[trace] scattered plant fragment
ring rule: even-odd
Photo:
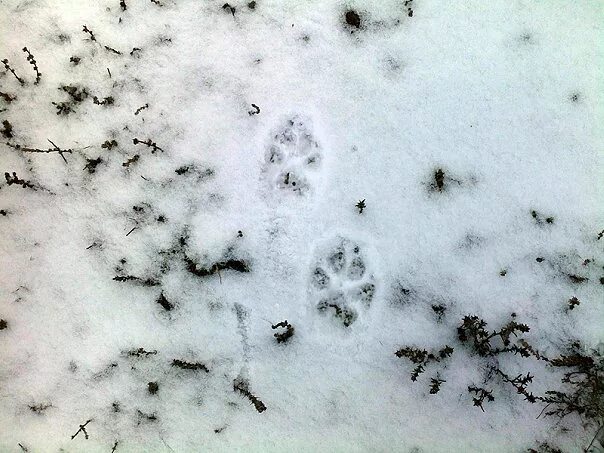
[[[358,29],[357,30],[361,28],[361,17],[357,11],[353,10],[347,10],[344,15],[345,22],[348,26],[352,28],[351,33],[354,32],[354,29]]]
[[[83,169],[88,171],[90,174],[94,174],[96,170],[96,167],[103,162],[101,158],[102,157],[99,157],[95,159],[86,158],[87,163]]]
[[[113,105],[114,103],[114,98],[111,96],[103,98],[103,100],[98,100],[100,99],[96,96],[93,96],[93,103],[96,105]]]
[[[140,156],[137,154],[130,158],[128,158],[126,162],[122,163],[122,166],[127,167],[128,167],[139,160]]]
[[[144,413],[141,411],[137,409],[137,426],[138,424],[139,426],[142,421],[153,422],[157,421],[157,417],[155,413],[149,414]]]
[[[240,393],[244,396],[249,399],[259,413],[263,412],[267,409],[264,403],[258,398],[250,392],[249,387],[249,382],[240,378],[234,380],[233,386],[234,390]]]
[[[246,273],[250,270],[248,265],[245,261],[238,259],[230,259],[212,264],[210,267],[202,267],[191,259],[185,256],[185,262],[187,265],[187,270],[194,275],[200,277],[204,277],[220,273],[223,270],[231,270],[242,273]]]
[[[209,368],[205,364],[198,362],[189,362],[178,359],[173,359],[170,366],[186,370],[196,371],[201,370],[209,374]]]
[[[174,304],[168,301],[163,292],[162,292],[157,300],[157,303],[165,309],[163,310],[170,311],[174,308]]]
[[[13,75],[18,81],[21,85],[25,85],[25,81],[17,75],[15,71],[9,64],[9,63],[8,59],[3,59],[2,62],[4,64],[5,70],[10,71]]]
[[[86,431],[86,427],[92,420],[93,419],[89,419],[83,424],[79,425],[79,428],[77,432],[71,436],[71,440],[72,440],[81,432],[83,432],[86,440],[90,439],[89,438],[88,432]]]
[[[148,392],[152,395],[158,394],[157,393],[159,389],[159,386],[157,382],[149,382],[148,385]]]
[[[487,390],[484,388],[473,386],[468,386],[468,392],[477,394],[473,399],[473,403],[475,407],[479,407],[484,413],[483,403],[486,401],[489,402],[493,402],[495,398],[492,395],[492,391]]]
[[[112,139],[113,140],[108,140],[104,142],[101,146],[101,148],[105,149],[110,150],[113,148],[118,146],[118,144],[116,140]]]
[[[271,326],[273,330],[281,327],[287,329],[283,332],[278,332],[273,335],[277,340],[278,344],[279,343],[287,342],[294,334],[294,327],[286,320],[283,321]]]
[[[49,408],[53,407],[52,404],[48,403],[43,403],[35,405],[30,405],[28,406],[31,411],[37,414],[41,414],[47,410]]]
[[[131,357],[147,357],[150,355],[156,355],[157,351],[156,350],[150,351],[146,351],[144,348],[140,347],[141,348],[131,350],[126,352],[127,355]]]
[[[431,378],[430,390],[429,393],[432,394],[437,394],[440,390],[441,385],[447,381],[440,379],[437,374],[437,378]]]
[[[260,109],[257,105],[252,103],[251,105],[253,109],[253,110],[248,111],[248,115],[251,116],[256,115],[260,113]]]
[[[34,57],[28,49],[27,47],[23,47],[23,52],[27,53],[27,61],[32,65],[34,70],[36,74],[36,79],[34,83],[34,84],[38,84],[41,79],[42,74],[39,71],[39,67],[38,69],[37,63]]]
[[[222,7],[222,9],[231,13],[234,18],[235,16],[236,8],[232,6],[228,3],[225,3]]]
[[[164,152],[163,148],[158,147],[157,144],[150,139],[148,139],[145,141],[140,140],[137,138],[133,138],[133,142],[135,145],[139,144],[143,144],[154,149],[152,149],[152,154],[159,150],[159,151]]]
[[[573,310],[575,307],[580,305],[580,302],[578,298],[576,297],[572,297],[568,302],[568,310]]]
[[[358,201],[355,205],[359,212],[361,215],[366,207],[366,203],[365,199],[361,199],[363,200]]]
[[[395,352],[395,355],[400,358],[406,358],[416,365],[416,366],[411,375],[411,380],[416,381],[420,374],[424,372],[427,365],[433,362],[438,362],[451,356],[454,350],[451,346],[446,345],[445,347],[433,353],[426,350],[414,347],[404,347]]]
[[[534,219],[536,224],[541,225],[545,222],[545,223],[549,224],[553,224],[554,222],[554,217],[546,217],[544,220],[543,216],[536,211],[535,210],[531,210],[531,215],[533,219]]]
[[[16,96],[8,94],[9,93],[0,92],[0,98],[2,98],[5,102],[10,103],[16,99]]]
[[[145,109],[149,108],[149,104],[147,102],[146,104],[140,107],[135,111],[134,115],[139,115],[140,112]]]
[[[13,136],[13,127],[11,123],[7,120],[3,120],[2,122],[3,128],[0,132],[6,138],[12,138]]]
[[[34,190],[37,190],[36,186],[29,181],[23,180],[25,179],[21,179],[17,176],[16,172],[13,172],[12,175],[8,172],[5,172],[5,177],[6,181],[9,186],[15,184],[22,186],[24,188],[30,188]]]

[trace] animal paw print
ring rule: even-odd
[[[274,131],[266,150],[264,171],[271,187],[299,195],[303,195],[311,190],[313,175],[319,166],[322,155],[322,149],[315,137],[310,119],[297,114],[286,120],[279,128]]]
[[[312,268],[310,280],[310,289],[312,301],[320,312],[328,313],[346,327],[351,325],[367,310],[371,307],[376,291],[375,279],[367,267],[367,260],[360,246],[353,241],[342,237],[338,237],[319,252],[319,257]]]

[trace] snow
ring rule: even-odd
[[[539,417],[544,404],[529,404],[503,383],[491,384],[496,401],[476,408],[466,387],[484,382],[487,363],[460,347],[455,331],[464,315],[477,314],[494,330],[508,322],[511,313],[532,328],[525,338],[543,353],[554,356],[575,339],[590,349],[602,346],[604,252],[597,234],[604,228],[601,75],[603,5],[598,1],[439,2],[430,0],[276,1],[230,1],[234,14],[222,1],[138,0],[85,2],[70,0],[0,0],[0,54],[26,83],[22,86],[9,70],[0,72],[0,91],[17,97],[12,103],[0,98],[0,121],[8,120],[14,129],[0,146],[0,168],[33,184],[36,189],[0,182],[0,319],[8,323],[0,332],[0,451],[10,451],[110,451],[117,440],[116,451],[526,451],[544,442],[567,451],[583,451],[596,432],[577,417]],[[402,345],[437,350],[447,343],[457,348],[455,354],[411,382],[412,364],[393,355]],[[501,368],[537,375],[531,389],[536,395],[559,386],[561,377],[541,362],[510,355],[501,358]],[[89,96],[62,116],[53,104],[72,100],[62,85],[86,89]],[[271,325],[287,319],[296,330],[289,342],[277,343]],[[248,397],[233,386],[240,379],[268,408],[258,413]],[[22,49],[28,46],[42,74],[39,85]],[[174,359],[206,365],[210,372],[173,367]],[[4,143],[46,150],[54,146],[72,153],[30,153]],[[438,394],[429,394],[429,379],[437,373],[446,381]],[[361,29],[344,24],[348,9],[360,12]],[[332,304],[352,310],[347,327]],[[442,192],[434,181],[437,169],[444,171]],[[96,105],[92,97],[114,99],[113,105]],[[168,311],[156,302],[162,294],[173,308]],[[582,302],[570,312],[566,306],[571,296]],[[441,320],[430,307],[447,307]],[[158,382],[158,393],[149,394],[148,382]],[[86,432],[70,439],[87,419]],[[86,165],[101,157],[93,173]],[[574,283],[569,274],[589,279]],[[354,205],[365,199],[362,214]],[[151,354],[128,354],[141,348]],[[118,146],[100,147],[113,139]]]

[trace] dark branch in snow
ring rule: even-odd
[[[267,408],[263,402],[249,391],[249,382],[239,378],[234,381],[233,386],[234,390],[240,393],[244,396],[249,399],[259,413],[264,412]]]
[[[117,276],[112,279],[115,281],[122,282],[126,282],[130,281],[138,283],[146,287],[150,287],[159,286],[160,282],[150,278],[146,279],[142,279],[138,277],[130,275],[124,276]]]
[[[7,143],[7,145],[15,149],[25,153],[50,153],[55,152],[59,154],[67,164],[67,160],[64,156],[65,153],[72,154],[73,150],[71,149],[63,149],[59,147],[53,142],[51,140],[47,139],[53,146],[53,148],[43,149],[24,147],[18,144],[12,145],[14,144]]]
[[[149,104],[147,102],[146,104],[140,107],[136,110],[134,114],[135,116],[139,114],[142,110],[149,108]]]
[[[181,369],[194,371],[201,370],[209,374],[209,368],[205,364],[198,362],[189,362],[178,359],[173,359],[170,366],[176,367]]]
[[[215,263],[209,267],[202,267],[185,255],[184,259],[187,266],[187,270],[194,275],[200,277],[204,277],[216,274],[223,270],[232,270],[237,272],[246,273],[250,271],[248,264],[244,261],[239,259],[230,259]]]
[[[17,176],[16,172],[12,172],[12,177],[9,172],[5,172],[5,177],[6,181],[9,186],[15,184],[21,185],[24,188],[30,188],[37,191],[37,187],[29,181],[23,180],[25,179],[21,179]]]
[[[122,55],[122,52],[119,51],[109,46],[105,45],[103,47],[108,51],[118,55]]]
[[[90,37],[91,41],[96,41],[96,38],[92,31],[85,25],[83,27],[83,32],[87,33]]]
[[[25,47],[22,50],[27,53],[27,61],[32,65],[34,70],[36,74],[36,79],[34,83],[34,84],[38,84],[41,79],[41,74],[37,65],[37,63],[34,57],[28,49],[29,48]]]
[[[581,276],[573,274],[567,274],[568,277],[572,283],[579,284],[588,281],[588,278],[586,277]]]
[[[92,419],[88,419],[84,424],[79,425],[79,429],[78,430],[75,434],[71,436],[71,440],[72,440],[81,432],[83,432],[85,437],[85,439],[89,439],[89,436],[86,430],[86,426],[92,421]]]
[[[126,353],[128,356],[133,357],[146,357],[150,355],[155,355],[157,354],[157,350],[150,351],[146,351],[145,349],[141,347],[141,348],[131,350]]]
[[[157,145],[157,144],[150,139],[148,139],[145,141],[140,140],[137,138],[133,138],[133,142],[135,145],[139,144],[143,144],[149,147],[153,148],[152,153],[153,154],[158,150],[162,152],[164,152],[164,150],[158,146]]]
[[[412,381],[416,381],[420,374],[424,372],[427,365],[433,362],[438,362],[451,356],[455,349],[447,345],[436,352],[431,353],[424,349],[413,347],[407,347],[401,348],[395,352],[395,355],[400,358],[405,358],[411,361],[416,366],[412,373],[411,378]]]
[[[25,81],[18,76],[15,71],[9,64],[9,63],[8,59],[3,59],[2,62],[4,64],[5,70],[10,71],[19,82],[22,85],[26,84],[25,83]]]
[[[118,441],[116,440],[112,448],[111,453],[114,453],[116,450],[118,445]]]
[[[28,406],[31,411],[37,414],[41,414],[42,413],[49,408],[53,407],[52,404],[39,404],[35,405],[30,405]]]

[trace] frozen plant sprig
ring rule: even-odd
[[[18,144],[7,143],[8,146],[12,148],[20,151],[26,153],[51,153],[55,152],[59,154],[67,164],[67,161],[64,155],[65,153],[70,154],[74,153],[72,149],[63,149],[59,147],[53,142],[49,139],[47,139],[53,146],[53,148],[44,149],[24,147]]]
[[[233,386],[234,390],[240,393],[248,399],[249,399],[252,404],[259,413],[264,412],[267,408],[265,404],[249,390],[249,383],[243,379],[239,378],[234,381]]]
[[[86,440],[90,439],[89,438],[89,435],[87,431],[86,432],[86,427],[92,420],[93,419],[89,419],[83,424],[79,425],[79,428],[77,432],[71,436],[71,440],[72,440],[81,432],[83,432]]]
[[[36,85],[40,82],[42,74],[40,72],[36,62],[35,58],[31,52],[29,51],[27,47],[23,47],[23,53],[24,51],[27,55],[27,61],[32,65],[34,70],[36,74],[36,79],[34,83]]]
[[[159,150],[159,151],[164,152],[164,150],[158,146],[157,145],[157,144],[150,139],[148,139],[145,141],[141,140],[137,138],[133,138],[133,142],[135,145],[139,144],[143,144],[147,146],[152,148],[152,154]]]
[[[21,85],[25,85],[25,81],[17,75],[15,71],[9,64],[9,60],[7,59],[3,59],[2,62],[4,64],[5,70],[10,71],[13,75],[18,81]]]

